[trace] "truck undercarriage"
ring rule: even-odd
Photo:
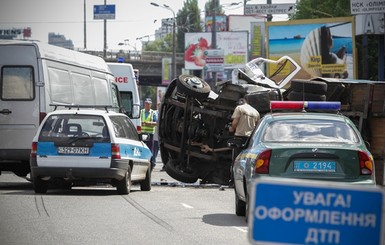
[[[240,98],[246,97],[249,103],[259,111],[261,116],[270,111],[270,100],[341,101],[342,105],[352,105],[352,95],[355,82],[343,80],[318,78],[309,80],[292,79],[300,68],[290,57],[283,57],[277,61],[274,61],[260,58],[249,62],[244,69],[238,69],[237,81],[222,82],[217,88],[216,92],[212,91],[208,83],[198,77],[187,75],[182,75],[171,82],[167,89],[161,106],[159,118],[159,142],[162,161],[165,165],[166,172],[176,180],[187,183],[194,183],[199,180],[203,183],[213,183],[223,185],[229,184],[230,176],[230,169],[233,157],[233,148],[229,147],[227,142],[234,137],[228,130],[233,112]],[[292,68],[290,73],[276,82],[264,76],[258,65],[265,62],[278,64],[278,71],[287,64],[282,60],[288,60]],[[365,139],[370,132],[365,123],[369,113],[367,109],[359,112],[350,107],[341,112],[355,120]],[[369,100],[365,100],[366,106],[370,105]]]

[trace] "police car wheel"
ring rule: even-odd
[[[150,191],[151,189],[151,167],[149,167],[146,173],[146,177],[145,180],[141,181],[140,183],[140,187],[141,191]]]
[[[236,215],[239,216],[245,216],[246,214],[246,203],[243,201],[239,199],[238,194],[236,190],[236,188],[234,188],[235,192],[235,199]]]
[[[123,179],[117,181],[116,185],[117,191],[120,195],[124,195],[129,194],[131,187],[132,183],[131,182],[131,169],[129,166],[128,169]]]
[[[47,183],[39,178],[40,177],[34,177],[33,180],[33,184],[35,193],[39,193],[42,194],[46,193],[48,188],[47,187]]]

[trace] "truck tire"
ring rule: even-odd
[[[327,91],[327,83],[322,81],[313,81],[301,79],[296,79],[291,81],[291,87],[294,91],[301,92],[325,95]]]
[[[165,166],[165,169],[168,175],[177,180],[186,183],[195,183],[198,179],[198,174],[193,172],[192,173],[186,172],[179,168],[179,161],[176,159],[170,159]]]
[[[308,93],[293,91],[288,94],[288,99],[292,101],[326,101],[326,95],[316,94],[312,93]]]
[[[178,80],[177,81],[177,88],[178,92],[184,93],[187,95],[197,99],[206,99],[208,96],[211,90],[209,84],[202,79],[195,76],[187,75],[180,75]]]

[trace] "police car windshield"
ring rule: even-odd
[[[349,125],[342,122],[327,120],[316,120],[304,119],[298,120],[292,119],[294,120],[277,121],[270,123],[266,128],[262,137],[262,142],[308,142],[331,143],[335,142],[339,143],[354,144],[358,143],[359,139],[354,130]]]

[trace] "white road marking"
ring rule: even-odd
[[[249,231],[246,229],[242,228],[234,226],[232,227],[242,232],[246,233]]]
[[[184,203],[181,203],[183,207],[191,209],[193,209],[193,207]]]

